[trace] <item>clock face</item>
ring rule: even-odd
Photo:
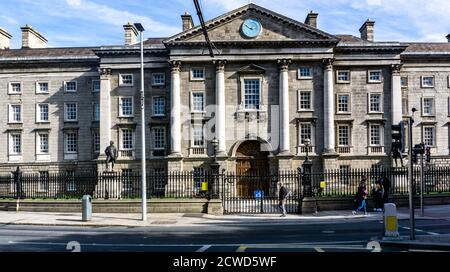
[[[241,30],[244,36],[245,36],[248,38],[254,38],[258,36],[261,33],[262,27],[260,23],[260,22],[255,19],[246,19],[243,23],[241,27]]]

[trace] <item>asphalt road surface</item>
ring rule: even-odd
[[[300,224],[293,222],[244,223],[233,221],[219,224],[202,224],[198,226],[158,226],[133,228],[119,227],[61,227],[14,225],[0,225],[0,252],[64,252],[71,251],[94,252],[240,252],[353,252],[382,251],[402,251],[402,249],[386,249],[374,247],[370,243],[372,238],[381,235],[382,223],[378,221],[347,220],[343,222],[334,222],[315,224]],[[433,235],[450,234],[450,220],[416,220],[417,234],[429,234]],[[400,235],[409,235],[409,220],[399,220]]]

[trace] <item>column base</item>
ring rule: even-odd
[[[276,157],[278,161],[278,171],[280,171],[293,170],[292,163],[292,161],[293,155],[287,152],[283,154],[278,154]]]
[[[183,157],[182,153],[178,152],[174,152],[170,154],[169,154],[168,158],[183,158]]]
[[[334,156],[338,157],[340,155],[333,149],[325,149],[322,154],[322,156],[330,156],[330,157]]]

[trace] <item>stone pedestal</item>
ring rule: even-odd
[[[317,211],[319,211],[319,208],[315,198],[313,197],[304,197],[301,202],[301,214],[309,214],[314,213]]]
[[[101,199],[122,199],[122,190],[123,188],[122,179],[117,178],[118,176],[118,172],[110,171],[98,172],[100,178],[96,186],[94,194],[94,198]]]

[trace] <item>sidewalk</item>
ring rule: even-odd
[[[323,211],[316,214],[300,215],[289,215],[283,218],[276,214],[234,215],[229,215],[217,216],[204,214],[160,213],[149,213],[147,222],[140,221],[141,215],[128,213],[93,213],[91,221],[87,222],[81,221],[81,213],[52,213],[30,212],[0,212],[0,224],[31,225],[74,226],[115,226],[134,227],[157,226],[190,226],[202,224],[299,224],[344,223],[353,220],[374,221],[378,221],[382,220],[382,213],[378,212],[369,212],[368,216],[360,215],[352,215],[348,209],[343,211]],[[425,213],[425,217],[415,217],[418,219],[446,219],[450,220],[450,205],[426,207]],[[400,208],[398,214],[398,219],[409,219],[409,210],[406,208]]]

